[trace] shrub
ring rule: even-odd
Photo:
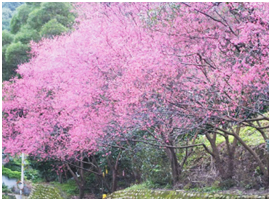
[[[6,185],[5,184],[3,181],[2,186],[2,193],[11,193],[11,190],[7,188],[9,187]]]
[[[62,183],[62,184],[58,182],[51,182],[52,184],[60,189],[68,196],[77,195],[79,194],[79,190],[76,184],[75,180],[70,179],[70,181],[69,179],[66,183]]]
[[[39,180],[40,176],[39,172],[37,171],[39,170],[31,169],[33,168],[29,169],[31,168],[25,170],[25,175],[29,181],[30,180],[31,180],[35,182],[37,180]]]
[[[21,177],[21,172],[15,171],[9,170],[11,169],[5,168],[3,165],[2,168],[2,174],[8,176],[6,177],[11,178],[20,179]]]

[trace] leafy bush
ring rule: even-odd
[[[54,181],[57,179],[57,175],[55,171],[51,170],[53,169],[53,165],[57,162],[55,161],[49,161],[51,160],[45,161],[38,161],[38,158],[33,158],[29,156],[28,159],[29,163],[30,163],[32,168],[38,171],[39,172],[33,172],[29,174],[31,174],[35,177],[33,182],[36,182],[40,180],[41,177],[43,179],[45,179],[46,182]],[[36,174],[39,173],[38,175]]]
[[[15,171],[13,171],[3,166],[2,167],[2,174],[8,176],[6,177],[11,178],[20,179],[21,177],[21,172]]]
[[[227,189],[228,189],[234,186],[235,184],[234,180],[232,179],[229,179],[221,181],[220,186],[222,187],[220,188]]]
[[[77,195],[79,194],[79,190],[76,184],[75,180],[71,179],[69,180],[65,183],[62,183],[62,184],[58,182],[51,182],[51,184],[52,184],[60,189],[69,197],[73,195]]]
[[[4,165],[4,167],[9,169],[13,171],[16,171],[21,172],[21,158],[16,158],[10,157],[9,160],[9,162]]]
[[[2,199],[16,199],[16,197],[12,195],[2,195]]]
[[[8,188],[7,184],[6,186],[4,182],[3,181],[2,186],[2,193],[9,193],[13,192],[9,189]]]
[[[163,187],[170,183],[171,183],[171,170],[170,163],[166,154],[163,150],[154,148],[154,147],[144,145],[147,147],[140,149],[141,150],[137,153],[137,157],[139,157],[141,162],[141,167],[140,167],[142,174],[142,178],[145,178],[146,184],[151,188],[156,188]],[[143,146],[141,145],[137,144],[139,145],[137,146]]]
[[[41,176],[40,175],[38,171],[39,170],[37,170],[30,168],[25,170],[25,175],[28,180],[32,180],[34,182],[39,181]]]

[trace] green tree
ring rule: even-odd
[[[15,42],[20,42],[24,44],[29,44],[29,43],[31,40],[36,41],[36,42],[40,40],[41,37],[40,36],[39,32],[34,29],[32,29],[27,25],[25,26],[23,26],[20,32],[19,32],[15,35],[14,42],[17,43]]]
[[[44,24],[44,22],[48,22],[51,19],[55,19],[64,26],[70,28],[72,27],[75,17],[75,15],[69,11],[73,10],[71,9],[73,8],[71,4],[62,2],[63,3],[56,2],[52,3],[48,2],[45,2],[41,4],[41,9],[42,9],[44,13],[43,14],[45,15],[39,16],[39,18],[41,23]],[[41,20],[41,19],[45,19],[46,21]]]
[[[18,10],[17,14],[12,18],[11,25],[11,32],[15,34],[19,31],[19,30],[23,25],[27,24],[34,29],[38,31],[40,31],[41,27],[46,23],[52,19],[55,19],[64,26],[70,28],[74,21],[75,17],[74,13],[71,13],[70,10],[72,9],[72,5],[70,3],[60,2],[45,2],[41,3],[31,2],[19,7]]]
[[[20,64],[26,62],[28,59],[28,53],[26,52],[30,51],[30,50],[29,46],[21,43],[22,42],[16,42],[18,43],[13,43],[8,46],[6,50],[5,56],[6,62],[11,63],[9,64],[17,63],[15,64]]]
[[[72,27],[74,20],[76,16],[75,13],[70,12],[73,8],[71,3],[57,2],[28,2],[16,8],[16,14],[14,14],[11,20],[10,25],[10,31],[14,36],[11,42],[7,43],[4,42],[2,46],[2,58],[3,80],[7,80],[16,74],[15,71],[18,65],[24,62],[29,60],[29,55],[28,53],[30,50],[29,44],[31,40],[37,42],[43,37],[50,38],[56,35],[60,35],[65,32],[69,31]],[[2,40],[8,40],[7,31],[2,36]],[[5,16],[10,16],[10,13],[7,9],[5,12]],[[5,21],[6,25],[10,22],[6,22]]]
[[[6,30],[5,29],[2,33],[2,76],[3,80],[6,80],[8,78],[9,70],[10,66],[7,63],[5,59],[6,50],[9,45],[14,41],[14,37],[13,34],[12,34]]]
[[[67,32],[68,29],[60,23],[55,19],[53,19],[51,20],[44,25],[43,26],[40,32],[40,33],[42,37],[51,38],[53,36],[59,35],[64,32]]]
[[[10,78],[16,75],[17,64],[18,65],[27,62],[29,58],[29,54],[30,48],[29,46],[20,42],[16,42],[18,43],[12,43],[8,46],[6,47],[5,52],[5,65],[3,65],[3,80],[6,80],[7,78],[11,79]]]
[[[24,4],[17,8],[17,12],[12,18],[10,26],[11,32],[11,33],[15,34],[19,31],[22,26],[26,24],[28,17],[28,16],[32,9],[32,6],[27,5],[29,4]]]
[[[8,45],[12,43],[14,39],[14,37],[11,33],[6,30],[5,29],[2,33],[2,47]]]

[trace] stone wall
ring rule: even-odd
[[[33,187],[29,197],[27,198],[30,199],[63,199],[60,194],[59,190],[56,188],[52,186],[48,185],[36,184],[38,185],[33,185]]]
[[[217,193],[203,193],[189,192],[182,190],[171,191],[165,190],[120,190],[122,191],[117,191],[107,196],[107,199],[269,199],[269,195],[236,195]]]

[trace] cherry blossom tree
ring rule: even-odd
[[[31,52],[33,56],[29,63],[19,66],[18,73],[23,77],[3,83],[3,146],[8,153],[17,154],[21,152],[36,155],[44,159],[53,158],[64,161],[77,159],[83,161],[83,154],[90,155],[98,151],[100,146],[108,146],[110,141],[118,142],[123,140],[142,141],[165,149],[171,162],[173,181],[175,185],[178,181],[180,172],[186,158],[179,164],[175,149],[199,146],[194,144],[197,133],[206,134],[212,145],[212,151],[206,149],[219,162],[215,142],[215,134],[221,134],[227,139],[229,155],[233,157],[237,141],[241,143],[254,157],[264,175],[268,178],[268,171],[255,152],[238,135],[238,126],[256,126],[267,140],[261,121],[270,119],[264,114],[268,109],[268,77],[268,44],[268,3],[77,3],[78,16],[78,24],[73,33],[50,39],[45,39],[37,44],[33,43]],[[228,135],[234,136],[236,140],[230,147],[228,140]],[[181,144],[187,136],[191,138],[193,144]],[[139,130],[144,131],[144,135],[136,135]],[[253,122],[259,122],[258,126]]]
[[[182,128],[186,127],[180,121],[187,123],[190,115],[194,124],[199,128],[209,132],[222,134],[226,139],[230,160],[234,157],[234,151],[238,141],[253,155],[267,179],[268,173],[267,169],[255,152],[239,137],[240,126],[254,125],[250,122],[269,119],[264,113],[268,107],[268,38],[268,4],[258,4],[243,3],[237,4],[194,3],[186,4],[153,4],[146,10],[141,10],[140,19],[144,21],[148,36],[141,36],[142,41],[149,41],[144,43],[151,44],[151,48],[144,46],[145,55],[135,56],[137,53],[130,49],[134,58],[141,57],[141,65],[133,65],[121,79],[120,92],[122,94],[120,107],[127,106],[126,111],[130,111],[127,118],[129,123],[135,118],[132,114],[138,113],[152,115],[158,115],[153,113],[153,109],[149,107],[142,107],[142,103],[150,102],[156,94],[160,94],[159,101],[163,100],[165,105],[169,104],[173,111],[179,115],[175,124]],[[232,146],[229,146],[228,135],[232,135],[236,138]],[[149,123],[149,127],[158,122],[140,121],[144,124]],[[161,115],[167,113],[160,110],[158,120],[162,121]],[[143,60],[148,54],[152,54],[149,60]],[[233,162],[229,161],[229,169],[233,169]],[[258,130],[269,128],[259,126]],[[206,129],[206,125],[214,129]],[[264,139],[268,139],[262,131]],[[215,142],[215,137],[209,140]],[[218,152],[213,150],[213,156]],[[231,173],[225,177],[232,177]],[[185,119],[181,121],[182,114]],[[217,160],[219,165],[219,159],[217,154]],[[157,105],[152,107],[157,109]],[[231,132],[226,130],[231,128]],[[190,125],[191,129],[195,127]]]

